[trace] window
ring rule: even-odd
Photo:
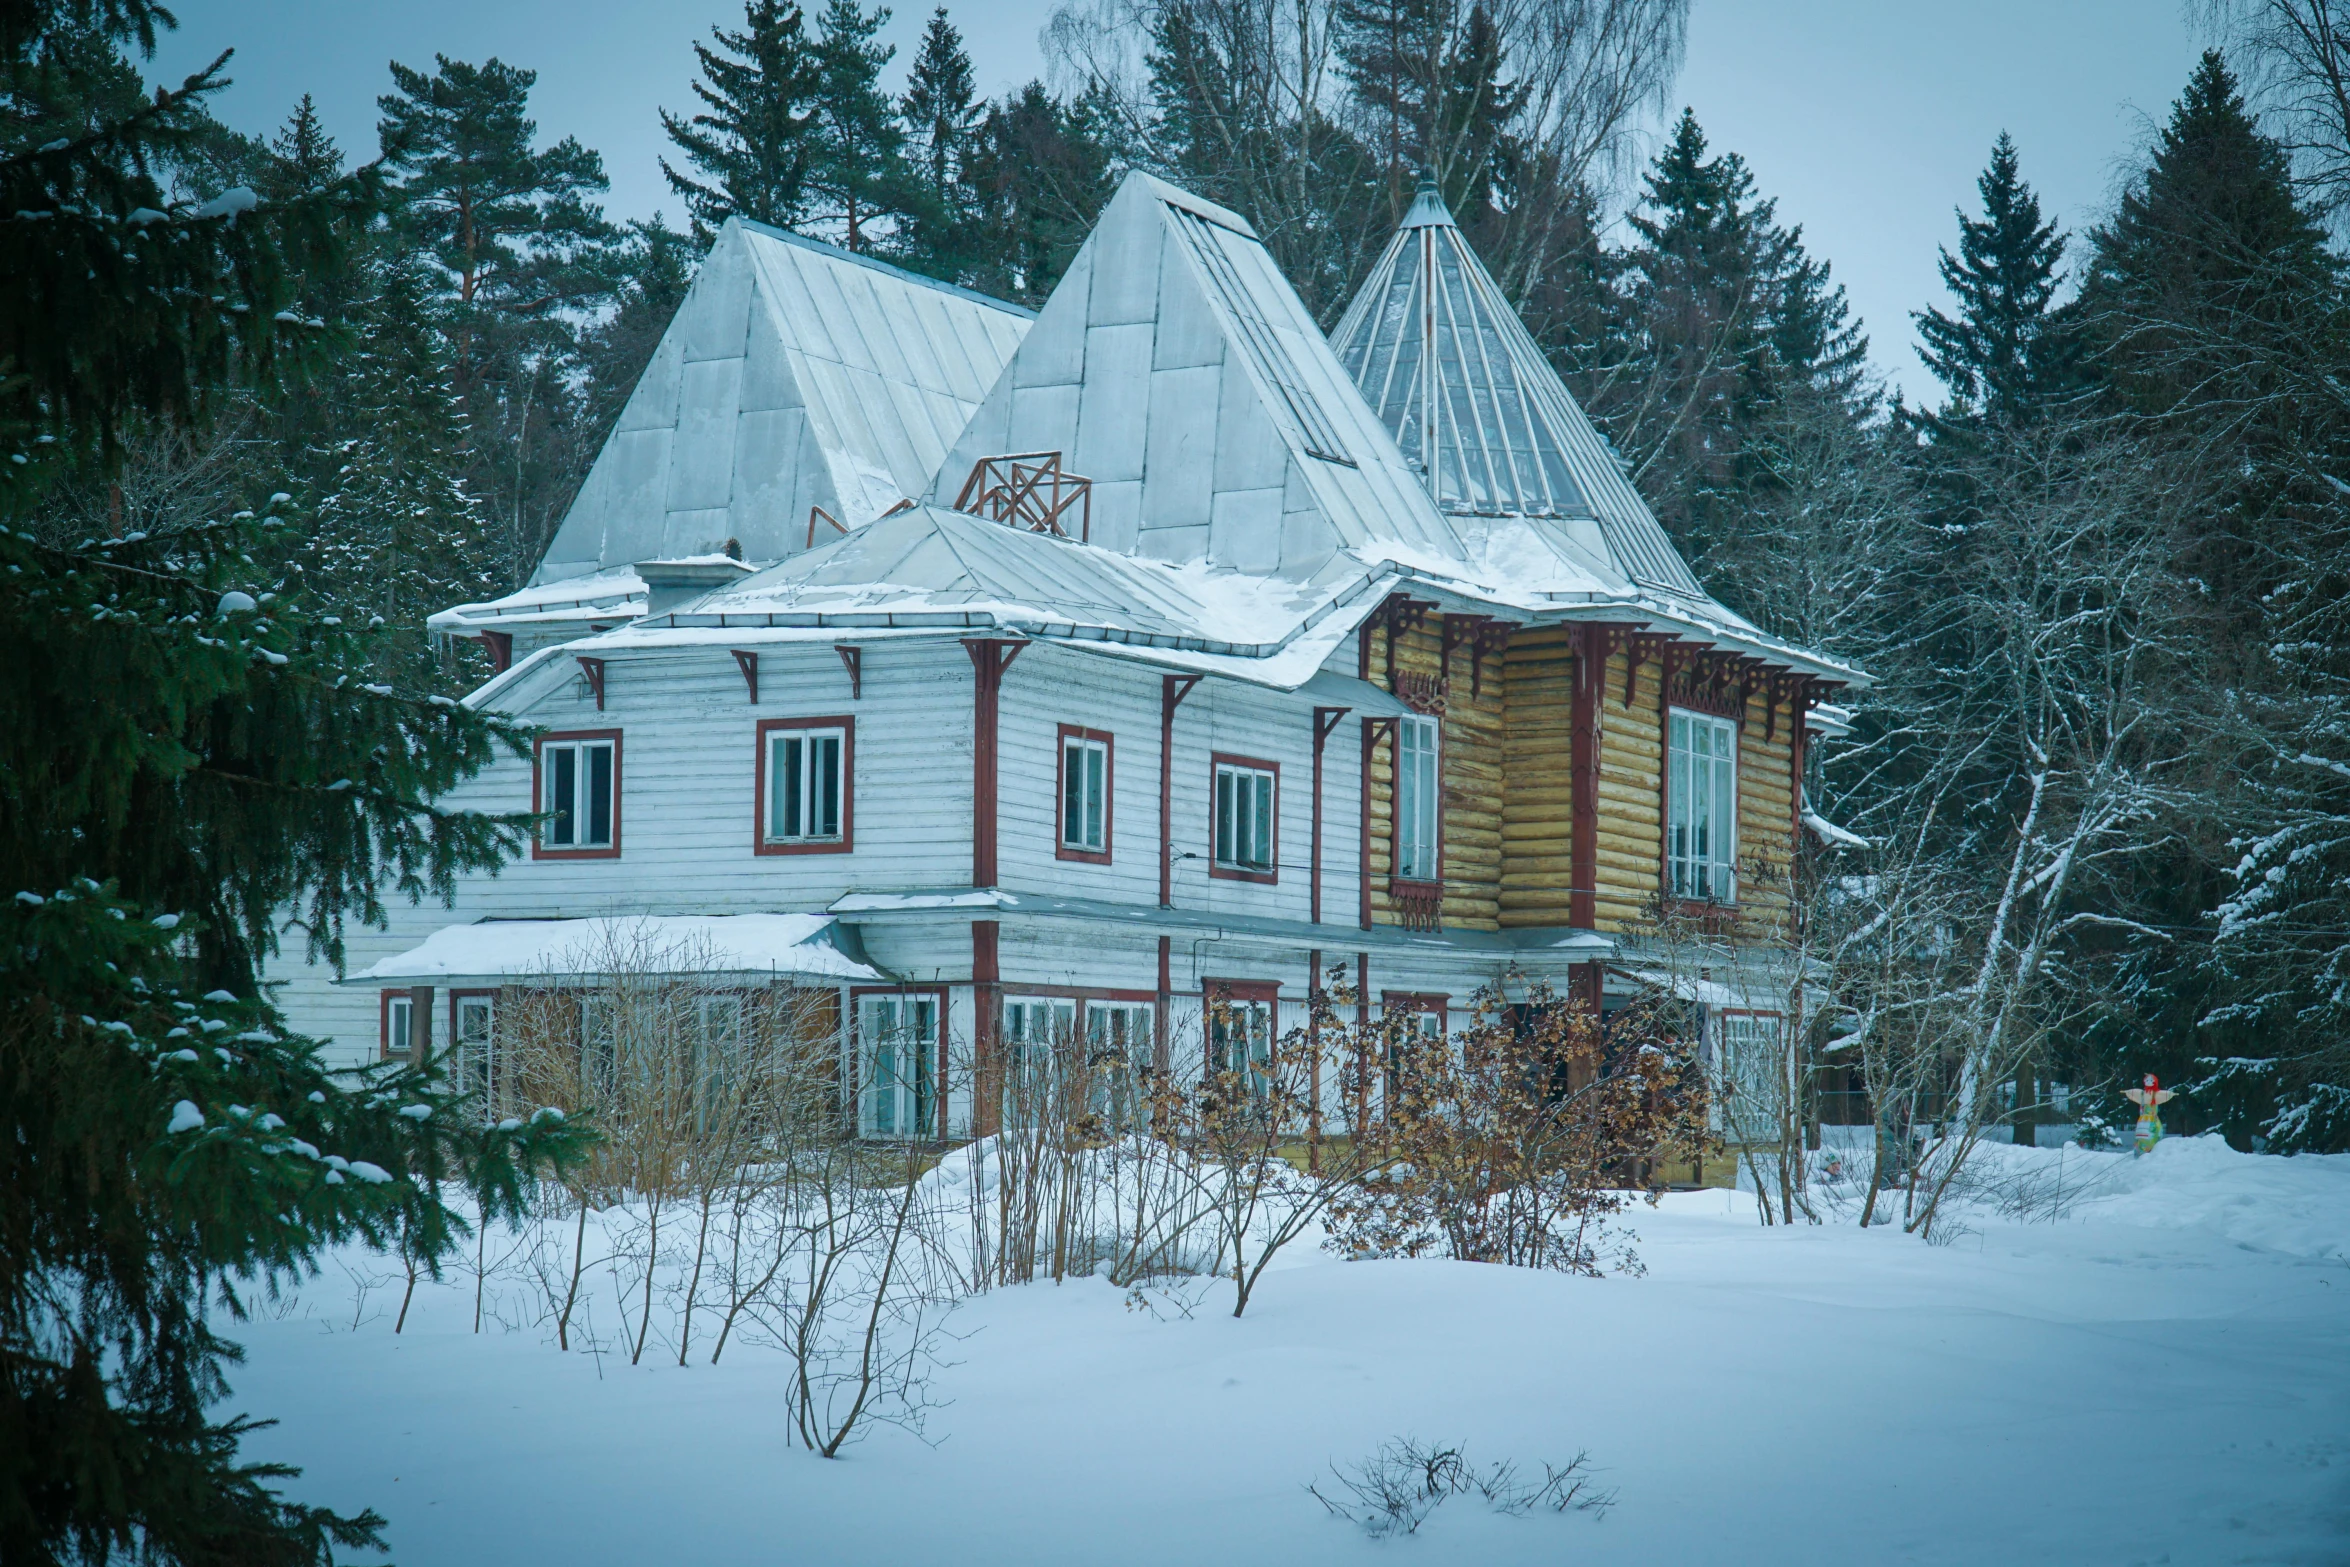
[[[1670,895],[1678,898],[1725,903],[1735,899],[1735,778],[1738,732],[1730,720],[1675,709],[1670,713],[1667,791],[1667,857]]]
[[[756,847],[762,853],[847,852],[851,843],[853,768],[853,720],[845,717],[769,720],[759,724],[760,770],[757,789],[758,833]]]
[[[500,1098],[511,1098],[511,1084],[499,1080],[507,1074],[496,1056],[494,1028],[494,1000],[493,996],[460,994],[452,998],[451,1033],[456,1056],[456,1081],[460,1091],[478,1096],[479,1111],[485,1120],[494,1119]]]
[[[1048,1111],[1058,1067],[1066,1059],[1077,1032],[1077,1001],[1064,998],[1021,998],[1004,1002],[1003,1053],[1004,1121],[1009,1125],[1031,1125]]]
[[[1103,733],[1064,725],[1059,729],[1060,771],[1058,858],[1108,863],[1110,855],[1111,736]]]
[[[1212,875],[1269,882],[1276,880],[1277,765],[1244,758],[1218,756],[1213,759],[1214,801]]]
[[[1778,1015],[1740,1014],[1721,1018],[1722,1055],[1716,1120],[1740,1139],[1753,1141],[1776,1137],[1787,1090],[1783,1081],[1782,1032]]]
[[[861,1136],[876,1138],[930,1138],[938,1135],[937,1070],[940,1006],[934,994],[898,994],[861,997],[858,1006],[858,1129]]]
[[[411,1049],[413,1021],[413,999],[407,992],[384,992],[382,999],[382,1053],[386,1056],[406,1057]]]
[[[533,846],[535,858],[615,858],[619,851],[619,731],[596,731],[549,735],[539,742],[534,767],[538,808],[548,815]]]
[[[618,1013],[612,1001],[603,997],[583,997],[580,1001],[581,1087],[590,1099],[610,1098],[618,1089],[619,1045]]]
[[[1446,1038],[1447,1000],[1446,996],[1387,992],[1381,994],[1382,1011],[1394,1018],[1400,1027],[1381,1048],[1384,1059],[1378,1063],[1379,1080],[1369,1085],[1367,1110],[1381,1113],[1396,1100],[1413,1055],[1418,1051],[1442,1047]]]
[[[1442,879],[1439,861],[1440,843],[1441,796],[1439,776],[1439,725],[1433,717],[1402,718],[1397,724],[1395,750],[1395,832],[1394,875],[1406,880],[1435,881]]]
[[[709,995],[695,998],[694,1079],[698,1130],[708,1131],[713,1116],[722,1113],[744,1065],[744,1001],[740,995]]]
[[[1228,997],[1211,989],[1209,1000],[1210,1016],[1210,1071],[1221,1073],[1243,1073],[1251,1096],[1262,1097],[1270,1090],[1273,1007],[1271,999]]]
[[[1155,1056],[1154,1009],[1147,1003],[1088,1002],[1085,1011],[1088,1056],[1095,1082],[1095,1109],[1116,1126],[1134,1126],[1146,1116],[1149,1075]]]

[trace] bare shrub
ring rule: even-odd
[[[1661,1166],[1690,1158],[1708,1140],[1706,1083],[1676,1036],[1677,1009],[1645,1003],[1620,1016],[1604,1040],[1589,1008],[1566,1001],[1537,982],[1519,1005],[1507,1002],[1499,984],[1479,992],[1469,1027],[1449,1040],[1391,1029],[1395,1052],[1386,1115],[1365,1129],[1380,1144],[1381,1158],[1332,1199],[1330,1247],[1358,1257],[1437,1256],[1597,1275],[1609,1253],[1608,1222],[1627,1206],[1629,1189],[1652,1185]],[[1637,1271],[1637,1260],[1620,1237],[1611,1250],[1618,1268]]]
[[[1602,1513],[1616,1503],[1616,1492],[1595,1487],[1588,1470],[1589,1454],[1580,1451],[1563,1466],[1544,1463],[1540,1480],[1521,1473],[1517,1464],[1505,1460],[1481,1469],[1471,1464],[1460,1447],[1430,1445],[1408,1437],[1387,1440],[1372,1457],[1350,1465],[1331,1464],[1334,1494],[1325,1493],[1316,1483],[1306,1489],[1334,1515],[1359,1524],[1375,1537],[1413,1534],[1436,1508],[1453,1496],[1475,1494],[1504,1515],[1520,1516],[1533,1511]]]

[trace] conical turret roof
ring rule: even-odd
[[[1703,597],[1703,591],[1624,472],[1615,451],[1578,406],[1475,254],[1433,184],[1426,182],[1333,336],[1333,349],[1444,511],[1450,514],[1595,522],[1615,564],[1632,582],[1684,596]]]

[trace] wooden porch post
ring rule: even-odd
[[[1322,919],[1322,872],[1324,829],[1324,781],[1326,741],[1342,719],[1351,709],[1343,707],[1316,707],[1313,712],[1310,896],[1310,921],[1319,924]]]
[[[975,1014],[974,1025],[974,1098],[971,1135],[985,1138],[999,1129],[1002,993],[1000,966],[1000,922],[974,920],[971,927]],[[943,1109],[946,1097],[942,1089],[940,1100]],[[942,1113],[941,1128],[943,1137],[945,1121]]]
[[[996,639],[970,639],[963,643],[975,667],[973,872],[972,885],[977,888],[993,887],[997,879],[997,782],[999,699],[1002,675],[1026,643]]]
[[[1570,797],[1571,801],[1569,923],[1576,929],[1595,929],[1600,720],[1605,674],[1606,630],[1598,624],[1584,623],[1575,627],[1575,657],[1570,736]]]

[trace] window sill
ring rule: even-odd
[[[1389,900],[1403,928],[1424,931],[1437,931],[1441,926],[1443,886],[1441,882],[1392,877],[1388,889]]]
[[[1277,884],[1278,872],[1272,869],[1258,871],[1210,863],[1209,874],[1212,878],[1241,881],[1268,885]]]
[[[843,854],[852,852],[852,843],[846,838],[838,840],[773,842],[763,840],[754,845],[756,854],[766,856],[780,856],[822,854]]]
[[[545,846],[533,840],[531,856],[533,860],[607,860],[620,858],[620,851],[618,845],[602,848],[558,848]]]
[[[1111,851],[1092,851],[1080,849],[1063,844],[1056,844],[1055,856],[1057,860],[1071,862],[1105,865],[1112,863]]]

